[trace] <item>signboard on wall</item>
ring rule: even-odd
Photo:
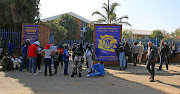
[[[95,25],[94,30],[95,28],[95,53],[97,57],[97,60],[95,61],[118,61],[118,56],[116,52],[116,49],[120,42],[121,36],[121,32],[122,26],[118,25],[97,25],[99,24]]]
[[[30,39],[30,43],[34,42],[37,38],[38,40],[38,25],[25,25],[25,39],[24,37],[25,40],[23,41],[26,41],[26,39]]]

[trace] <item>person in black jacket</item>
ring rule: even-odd
[[[154,70],[156,58],[158,54],[158,52],[157,47],[152,44],[152,42],[149,42],[148,44],[149,48],[148,46],[148,52],[146,57],[147,61],[147,66],[146,67],[150,74],[151,74],[150,78],[150,82],[154,82],[154,77],[155,73]],[[151,66],[151,70],[150,68]]]
[[[128,40],[125,44],[124,50],[126,59],[126,64],[125,68],[127,68],[128,57],[129,55],[130,49],[130,45],[129,47]]]
[[[164,41],[161,41],[161,46],[159,47],[160,51],[160,65],[158,70],[156,71],[161,71],[162,69],[162,65],[165,61],[166,65],[166,69],[168,70],[168,61],[167,57],[169,52],[169,46],[165,44],[164,45]]]

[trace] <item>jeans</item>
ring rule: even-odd
[[[54,60],[52,55],[51,58],[51,64],[54,65]]]
[[[68,60],[64,60],[64,75],[68,75],[68,65],[69,61]]]
[[[29,60],[28,60],[26,55],[23,55],[23,57],[22,62],[20,66],[20,70],[22,70],[25,64],[26,61],[27,65],[26,63],[27,67],[26,65],[28,71],[29,66]]]
[[[37,57],[29,57],[29,70],[30,74],[31,72],[32,66],[35,74],[36,72],[36,63]]]
[[[155,72],[154,70],[155,64],[155,62],[149,62],[147,61],[146,67],[147,69],[151,75],[154,80],[154,76]],[[151,67],[151,68],[150,69],[150,67]]]
[[[122,52],[119,54],[119,57],[120,67],[123,67],[121,66],[125,67],[126,65],[126,61],[125,54],[126,53]]]
[[[49,72],[51,72],[51,59],[49,58],[44,58],[45,68],[45,72],[47,72],[47,66],[49,66]]]
[[[133,56],[133,60],[135,66],[137,62],[137,59],[138,53],[134,53]]]
[[[162,65],[165,61],[166,65],[166,69],[168,69],[168,61],[167,57],[163,56],[159,57],[161,58],[160,63],[159,70],[163,69],[162,68]]]

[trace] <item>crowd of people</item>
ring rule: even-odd
[[[68,72],[69,60],[72,56],[73,64],[73,70],[71,76],[72,77],[76,76],[77,74],[80,78],[82,75],[82,64],[84,64],[85,60],[84,58],[86,58],[86,63],[88,72],[87,73],[87,77],[94,76],[100,76],[100,75],[104,76],[105,73],[104,68],[103,62],[99,62],[99,63],[93,66],[93,61],[95,57],[94,54],[93,50],[92,45],[86,44],[86,45],[85,49],[82,44],[73,44],[73,47],[71,51],[70,50],[68,46],[56,45],[53,44],[55,43],[47,44],[46,44],[44,48],[40,46],[40,41],[37,39],[31,44],[29,39],[27,39],[25,43],[22,46],[22,56],[21,56],[18,58],[13,54],[14,46],[12,43],[12,41],[9,42],[8,49],[9,50],[3,58],[2,61],[2,65],[3,69],[7,71],[17,69],[15,70],[19,69],[19,71],[23,71],[24,69],[28,70],[30,75],[37,75],[42,72],[41,69],[42,57],[45,66],[44,73],[45,76],[47,76],[49,71],[49,76],[52,76],[56,74],[59,66],[59,62],[61,65],[61,70],[64,66],[64,75],[68,75],[69,74]],[[54,71],[53,73],[51,67],[54,67]]]
[[[68,75],[69,73],[68,74],[69,59],[72,58],[73,64],[73,68],[72,72],[71,77],[73,77],[77,74],[80,78],[82,75],[82,66],[86,61],[87,73],[87,77],[94,76],[104,76],[105,72],[104,70],[104,66],[103,62],[99,62],[98,64],[93,64],[93,62],[96,58],[92,45],[87,44],[84,48],[82,44],[75,44],[74,42],[72,49],[70,50],[68,46],[58,45],[54,45],[54,43],[48,44],[46,44],[44,48],[40,46],[40,40],[39,42],[37,38],[32,44],[28,38],[25,43],[22,46],[22,56],[17,57],[17,56],[13,54],[14,48],[12,41],[9,41],[8,48],[8,53],[6,53],[1,61],[1,62],[3,69],[8,71],[11,70],[16,70],[23,71],[23,69],[29,70],[29,74],[37,75],[42,72],[41,69],[42,57],[45,66],[44,73],[45,76],[47,76],[49,71],[49,76],[53,76],[53,75],[57,74],[58,67],[61,65],[61,70],[64,66],[64,75]],[[169,61],[171,61],[169,59],[175,58],[175,57],[177,53],[177,48],[174,42],[169,47],[166,42],[162,41],[161,42],[160,47],[158,48],[151,42],[148,43],[148,50],[146,56],[147,64],[147,69],[150,73],[151,74],[150,78],[150,82],[154,82],[154,69],[157,56],[159,55],[160,59],[160,63],[159,68],[157,71],[161,71],[163,63],[167,64],[166,65],[166,69],[168,70]],[[118,56],[118,60],[120,65],[120,70],[124,70],[127,69],[127,62],[129,61],[129,57],[132,57],[133,66],[137,66],[137,63],[141,64],[143,56],[145,56],[144,53],[144,47],[142,42],[137,43],[137,42],[133,43],[133,46],[130,47],[128,41],[127,42],[119,44],[120,45],[116,48],[116,52]],[[0,48],[2,48],[4,43],[3,39],[1,39],[0,44]],[[53,73],[51,67],[54,67],[54,71]],[[0,49],[0,52],[2,52],[2,49]],[[33,73],[32,71],[33,68]]]
[[[146,55],[147,65],[147,69],[150,73],[151,74],[150,78],[150,82],[153,82],[154,80],[154,70],[155,62],[157,62],[157,58],[158,54],[160,58],[160,62],[159,69],[156,71],[161,71],[163,63],[167,64],[166,65],[166,70],[168,70],[168,66],[170,63],[170,57],[171,59],[175,58],[175,57],[177,53],[177,48],[174,42],[169,46],[166,42],[162,41],[161,42],[160,46],[158,49],[155,45],[154,46],[152,42],[148,42],[148,51]],[[131,56],[132,58],[133,66],[136,66],[137,63],[141,64],[142,60],[142,58],[144,55],[144,47],[142,42],[139,42],[139,44],[136,42],[134,42],[132,47],[129,46],[128,42],[124,43],[122,43],[117,47],[116,52],[119,58],[120,70],[125,70],[127,67],[128,57]]]

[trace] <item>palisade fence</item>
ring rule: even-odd
[[[65,44],[69,46],[69,47],[73,47],[74,42],[75,43],[78,44],[82,44],[84,47],[88,42],[88,44],[92,44],[94,43],[90,42],[79,40],[68,40],[66,41],[62,41],[57,43],[60,45],[61,45]]]
[[[154,39],[148,38],[132,38],[126,39],[122,38],[122,42],[125,43],[127,40],[130,46],[132,46],[133,42],[138,42],[136,43],[142,42],[145,50],[148,50],[148,42],[150,42],[150,41],[155,45],[158,47],[159,47],[162,40],[158,39],[159,38]],[[180,39],[163,39],[164,43],[165,41],[169,46],[173,43],[171,42],[174,42],[178,49],[179,52],[180,50]]]
[[[4,46],[6,49],[8,46],[9,41],[12,40],[13,40],[13,45],[14,43],[15,48],[21,48],[21,37],[22,33],[21,30],[18,32],[13,29],[8,29],[10,28],[6,29],[0,29],[0,38],[4,38],[4,43],[5,41]]]

